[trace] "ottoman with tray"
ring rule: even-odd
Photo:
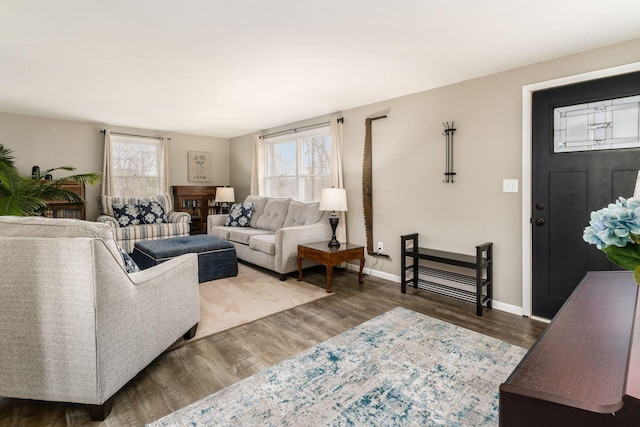
[[[236,276],[238,272],[236,251],[232,243],[212,236],[204,235],[186,236],[163,239],[139,241],[135,243],[132,258],[141,269],[146,269],[180,255],[188,253],[198,253],[198,275],[200,283],[225,277]]]

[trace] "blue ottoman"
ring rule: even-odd
[[[132,258],[141,269],[145,269],[186,253],[198,253],[198,277],[200,283],[229,276],[236,276],[238,272],[236,251],[232,243],[215,237],[202,234],[183,237],[140,241],[135,243]]]

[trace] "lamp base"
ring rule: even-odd
[[[335,248],[340,247],[340,242],[337,240],[336,235],[336,229],[340,220],[334,211],[330,217],[329,216],[329,220],[332,230],[332,237],[328,244],[329,248]]]

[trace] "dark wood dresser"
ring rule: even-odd
[[[540,338],[506,381],[500,387],[499,426],[640,426],[640,307],[638,299],[638,285],[634,282],[631,271],[589,272],[578,286]]]

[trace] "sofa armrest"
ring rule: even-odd
[[[276,255],[275,262],[275,271],[282,274],[297,270],[297,261],[298,245],[307,243],[330,240],[332,232],[328,221],[321,221],[308,225],[282,228],[276,231],[275,244],[275,251]]]
[[[106,224],[113,228],[119,228],[120,226],[119,222],[114,217],[107,215],[100,215],[96,220],[96,222],[101,222]]]
[[[208,215],[207,220],[207,230],[209,230],[214,226],[223,226],[228,216],[227,214],[216,214],[214,215]]]
[[[200,317],[197,254],[185,254],[139,272],[129,274],[105,259],[112,256],[100,247],[98,255],[96,297],[96,312],[97,343],[100,358],[98,378],[103,382],[100,386],[105,398],[110,396],[197,323]]]
[[[191,219],[191,215],[190,214],[186,212],[171,211],[167,213],[167,221],[170,223],[190,223]]]

